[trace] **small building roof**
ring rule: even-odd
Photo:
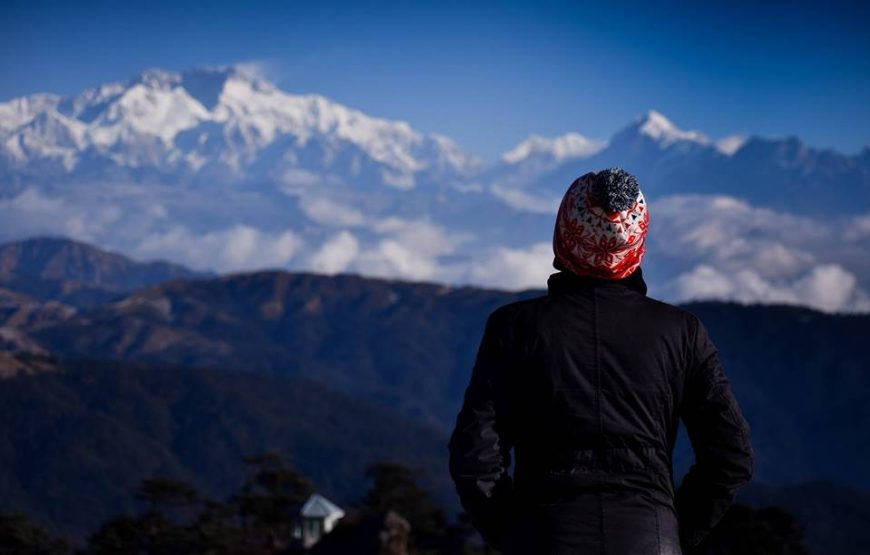
[[[314,492],[303,505],[300,511],[301,516],[313,518],[328,518],[332,516],[343,517],[345,513],[342,509],[321,495]]]

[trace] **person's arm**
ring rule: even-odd
[[[487,320],[469,384],[465,392],[463,405],[457,417],[455,428],[449,441],[449,469],[462,505],[471,518],[472,523],[487,543],[500,550],[512,494],[512,479],[508,471],[511,459],[510,451],[512,446],[505,422],[503,405],[505,376],[507,369],[506,359],[493,314]]]
[[[738,489],[748,482],[751,477],[753,465],[753,454],[749,434],[749,427],[743,416],[719,361],[718,352],[700,321],[693,317],[694,327],[691,361],[686,377],[681,413],[695,454],[695,461],[676,492],[676,507],[678,512],[681,542],[685,549],[697,545],[719,521],[733,502]]]

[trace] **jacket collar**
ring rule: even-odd
[[[647,292],[647,286],[642,275],[642,270],[639,266],[633,273],[626,277],[621,279],[607,279],[588,276],[580,276],[566,270],[561,271],[550,275],[547,282],[548,286],[548,294],[576,291],[580,289],[610,285],[623,286],[635,291],[645,296]]]

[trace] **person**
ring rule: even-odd
[[[711,338],[698,318],[687,311],[648,297],[641,267],[649,221],[649,208],[634,176],[619,168],[583,174],[570,185],[557,211],[553,240],[554,260],[545,295],[501,305],[489,314],[455,427],[449,439],[449,469],[462,505],[487,544],[507,554],[673,555],[698,544],[718,522],[752,474],[753,457],[748,426],[735,399]],[[675,491],[671,459],[681,418],[695,453],[695,462]]]

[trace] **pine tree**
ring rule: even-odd
[[[276,454],[270,453],[243,459],[248,468],[248,475],[239,493],[234,496],[233,501],[242,524],[243,533],[251,545],[262,546],[270,553],[282,550],[292,543],[292,530],[297,513],[303,502],[315,491],[309,480],[291,468]]]

